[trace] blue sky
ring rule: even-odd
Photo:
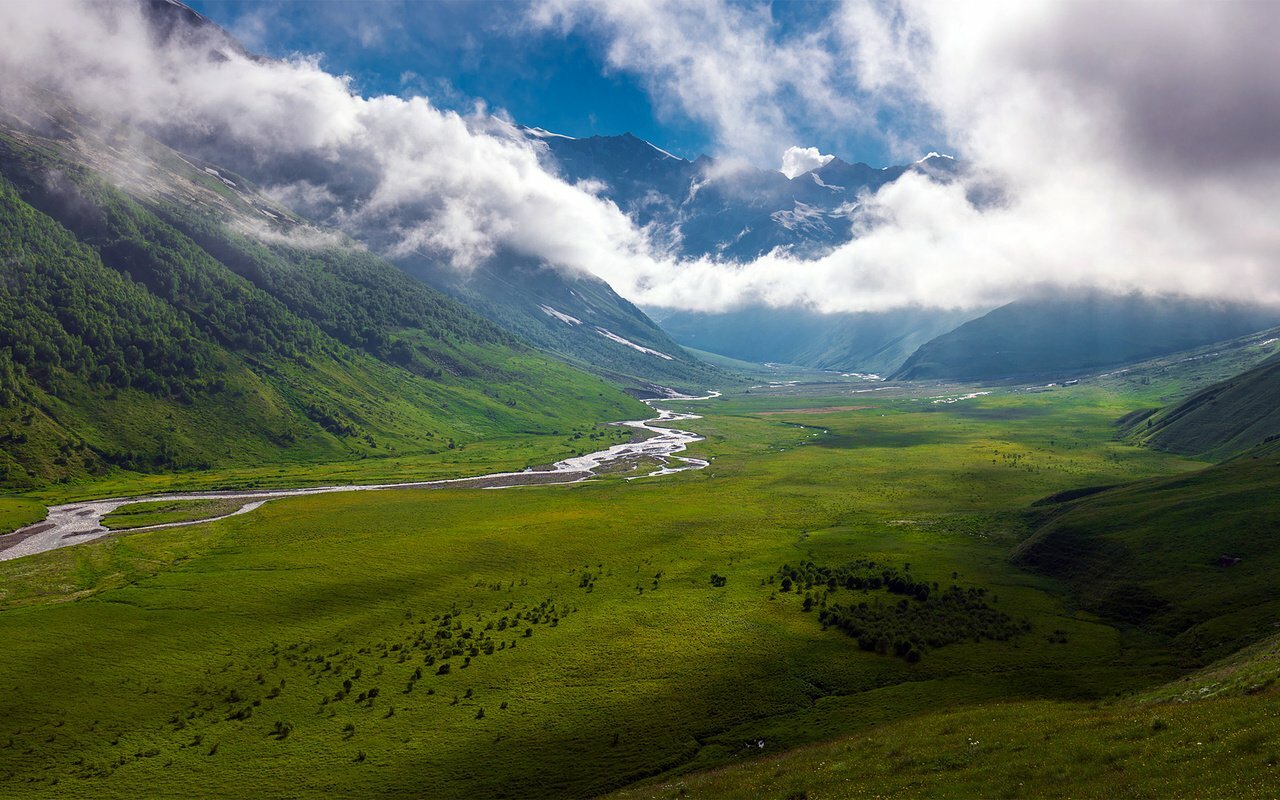
[[[277,58],[295,53],[318,54],[328,71],[352,75],[361,94],[425,94],[439,107],[467,109],[479,98],[493,109],[503,109],[519,122],[578,137],[629,132],[690,159],[704,152],[720,154],[714,130],[647,91],[642,75],[610,67],[606,62],[607,41],[590,28],[576,28],[566,33],[528,24],[525,5],[518,2],[464,2],[457,0],[354,2],[286,0],[269,4],[247,0],[191,0],[190,5],[240,38],[251,49]],[[859,131],[800,116],[790,121],[803,140],[786,144],[817,147],[851,161],[864,161],[878,166],[903,160],[891,158],[886,140],[874,131]],[[830,6],[820,2],[779,2],[769,7],[779,35],[789,35],[821,27]]]

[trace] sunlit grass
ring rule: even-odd
[[[250,514],[207,525],[127,535],[1,564],[0,669],[15,688],[0,701],[0,764],[1,788],[95,797],[188,792],[196,779],[213,792],[520,796],[588,796],[677,768],[712,767],[748,754],[771,753],[926,712],[1016,698],[1088,701],[1176,677],[1153,644],[1064,605],[1061,586],[1012,567],[1006,554],[1021,532],[1018,511],[1032,500],[1061,489],[1185,471],[1197,464],[1115,442],[1110,425],[1124,401],[1079,393],[1053,398],[993,397],[951,405],[885,399],[860,412],[754,415],[789,403],[751,396],[687,404],[706,418],[686,424],[709,436],[692,454],[713,459],[709,469],[657,479],[501,490],[404,490],[279,499]],[[862,557],[910,567],[918,579],[986,588],[997,607],[1032,621],[1032,632],[1007,642],[972,642],[929,650],[918,664],[865,652],[766,582],[782,564],[804,558],[834,563]],[[435,631],[432,618],[453,610],[478,631],[505,614],[551,601],[564,615],[509,637],[517,643],[438,675],[414,643]],[[370,705],[353,699],[375,685],[380,692]]]
[[[104,527],[114,530],[126,530],[157,525],[213,518],[233,513],[243,505],[245,501],[234,499],[213,499],[179,501],[167,500],[128,504],[105,516],[102,521]]]

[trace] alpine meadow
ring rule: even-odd
[[[1280,780],[1280,246],[1272,216],[1280,180],[1280,5],[1145,0],[951,4],[905,0],[418,0],[49,0],[0,5],[0,798],[530,798],[1273,798]]]

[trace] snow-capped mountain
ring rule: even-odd
[[[573,138],[537,128],[518,128],[519,132],[543,151],[547,164],[570,181],[592,181],[639,225],[653,226],[665,235],[675,251],[687,257],[707,256],[744,263],[779,248],[803,257],[819,256],[852,239],[861,195],[875,191],[913,171],[946,181],[961,167],[952,156],[931,152],[914,163],[879,168],[834,157],[812,169],[790,178],[777,170],[728,166],[706,156],[685,160],[630,134]],[[918,345],[981,313],[917,308],[885,313],[819,314],[807,309],[756,306],[725,313],[672,312],[664,309],[651,310],[668,334],[681,344],[745,360],[795,363],[818,367],[888,373],[896,370]]]
[[[519,128],[520,132],[545,151],[546,161],[570,181],[599,181],[605,195],[641,225],[657,224],[685,256],[707,255],[745,262],[780,247],[810,257],[850,240],[859,194],[876,190],[913,170],[944,179],[958,168],[952,157],[932,152],[913,164],[876,168],[864,163],[849,163],[837,158],[791,179],[777,170],[726,165],[704,155],[690,161],[627,133],[617,136],[568,137],[538,128]]]

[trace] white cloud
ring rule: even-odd
[[[966,182],[999,186],[1005,202],[978,208],[960,185],[942,186],[910,176],[863,200],[881,223],[824,258],[803,262],[776,253],[740,269],[701,262],[681,265],[673,284],[650,275],[619,286],[648,303],[713,308],[753,301],[808,304],[828,310],[857,310],[911,303],[965,305],[1008,300],[1036,285],[1081,286],[1177,292],[1271,302],[1280,300],[1280,229],[1270,223],[1280,188],[1280,62],[1280,5],[1263,3],[1048,1],[1026,3],[847,0],[834,6],[824,35],[800,42],[770,38],[765,13],[743,14],[726,1],[697,3],[699,17],[715,21],[704,29],[676,24],[654,32],[663,3],[642,3],[643,12],[598,7],[583,0],[545,0],[542,17],[588,27],[610,37],[614,64],[648,74],[650,90],[673,96],[693,119],[705,121],[727,151],[751,152],[736,130],[754,121],[774,140],[790,133],[789,115],[812,117],[828,91],[837,86],[845,97],[829,103],[831,128],[878,114],[898,117],[900,129],[885,133],[901,151],[921,152],[912,123],[927,131],[939,124],[970,170]],[[820,50],[800,82],[786,83],[790,59],[803,49]],[[728,90],[747,100],[720,107],[704,101],[740,75],[747,86]]]
[[[1153,14],[1107,4],[1052,3],[1007,5],[846,3],[820,36],[778,38],[766,10],[705,0],[692,4],[641,2],[587,8],[561,0],[538,7],[545,25],[571,25],[587,17],[611,37],[610,60],[620,68],[647,70],[656,98],[713,123],[728,152],[776,152],[795,115],[826,116],[834,125],[861,115],[869,98],[900,108],[919,104],[933,110],[972,172],[961,182],[942,184],[912,174],[861,200],[860,238],[815,261],[774,253],[746,266],[672,257],[658,234],[639,227],[591,186],[571,186],[540,167],[536,146],[511,135],[509,124],[482,107],[465,115],[443,110],[424,97],[363,97],[312,58],[268,63],[228,52],[221,59],[193,54],[188,44],[155,46],[131,5],[52,0],[43,4],[0,3],[0,99],[26,82],[60,88],[93,114],[140,124],[257,180],[316,219],[333,223],[394,254],[423,250],[463,266],[509,254],[601,276],[632,301],[710,311],[747,303],[806,304],[824,310],[868,310],[915,304],[950,306],[994,304],[1043,285],[1141,288],[1243,299],[1280,300],[1280,230],[1272,222],[1280,177],[1276,86],[1266,78],[1280,72],[1280,53],[1270,43],[1280,5],[1191,4]],[[967,189],[981,181],[1003,187],[1003,203],[977,206]]]
[[[509,125],[480,108],[468,115],[442,110],[423,97],[362,97],[354,93],[347,78],[326,73],[315,58],[260,62],[224,49],[219,58],[206,57],[209,42],[154,46],[133,4],[92,5],[71,0],[55,0],[37,11],[29,5],[4,5],[1,10],[0,61],[6,75],[66,93],[82,108],[107,120],[122,118],[254,177],[281,199],[319,218],[369,236],[379,247],[399,253],[424,247],[464,267],[506,249],[572,269],[585,269],[603,255],[628,259],[649,249],[647,238],[614,205],[543,170],[533,145],[514,135]]]
[[[820,153],[816,147],[801,148],[793,145],[784,152],[780,171],[789,178],[794,178],[825,165],[834,159],[834,155]]]

